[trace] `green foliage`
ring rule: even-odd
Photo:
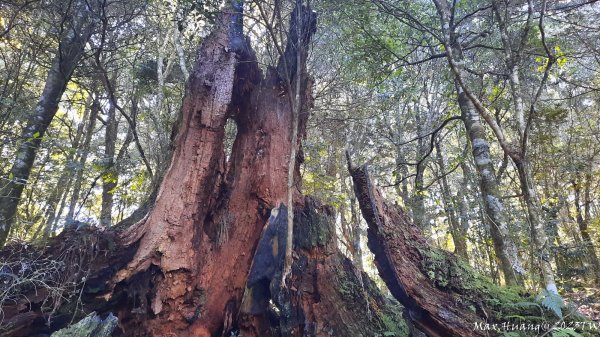
[[[561,296],[552,292],[545,290],[538,296],[537,300],[541,302],[541,305],[547,309],[552,311],[558,318],[563,318],[562,310],[565,305],[563,300]]]
[[[559,329],[551,332],[551,336],[554,337],[585,337],[581,334],[580,334],[573,329],[571,328],[568,328],[564,329]]]

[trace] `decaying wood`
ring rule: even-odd
[[[262,75],[248,40],[241,35],[241,8],[235,0],[232,11],[221,16],[213,33],[202,42],[196,64],[188,81],[170,167],[166,171],[153,206],[145,218],[121,232],[108,232],[70,230],[40,249],[45,255],[61,257],[65,251],[75,252],[63,246],[63,242],[77,242],[85,231],[95,241],[93,259],[86,257],[69,261],[85,267],[85,275],[73,274],[67,278],[74,283],[71,296],[63,301],[34,297],[35,289],[22,289],[28,297],[14,305],[3,307],[5,320],[12,324],[2,332],[8,336],[26,336],[55,331],[94,309],[100,314],[115,313],[119,319],[119,333],[125,336],[229,336],[230,332],[242,331],[244,336],[370,336],[390,330],[384,323],[390,321],[402,327],[399,311],[338,252],[332,234],[332,221],[326,220],[327,210],[312,200],[301,197],[299,182],[299,166],[302,161],[301,140],[305,134],[312,84],[304,62],[297,66],[298,59],[306,59],[310,38],[315,31],[316,15],[299,1],[294,15],[302,14],[303,46],[289,42],[281,59],[292,73],[282,73],[282,66],[271,67]],[[294,209],[297,209],[295,256],[290,286],[281,290],[278,283],[271,284],[273,277],[281,274],[281,257],[287,238],[287,222],[274,213],[287,214],[288,155],[292,147],[292,109],[284,78],[300,84],[301,103],[298,124],[298,153],[296,157]],[[229,158],[225,157],[224,140],[225,124],[229,118],[237,123],[237,133]],[[48,310],[43,303],[55,304],[53,323],[47,326]],[[290,31],[297,31],[292,19]],[[382,319],[383,312],[393,319]]]
[[[116,285],[131,283],[137,276],[155,269],[151,281],[154,291],[149,297],[149,304],[143,309],[145,316],[126,318],[122,324],[145,328],[143,334],[159,335],[169,333],[211,336],[228,325],[229,316],[238,310],[252,257],[252,253],[270,209],[286,200],[286,156],[291,147],[291,110],[286,92],[281,89],[281,75],[274,69],[268,69],[265,77],[260,74],[256,60],[246,39],[239,39],[239,13],[230,13],[223,18],[213,34],[204,41],[200,49],[198,61],[189,81],[182,109],[182,118],[171,165],[165,175],[154,206],[146,219],[127,230],[123,236],[127,244],[139,242],[139,249],[127,267],[119,272],[113,281]],[[224,127],[229,117],[236,121],[238,132],[228,162],[224,154]],[[302,75],[303,90],[310,98],[310,82],[305,70]],[[305,121],[308,116],[305,112],[301,118]]]
[[[271,212],[272,216],[267,223],[258,244],[244,293],[244,299],[239,310],[235,300],[229,300],[223,309],[222,329],[213,332],[213,336],[229,336],[233,332],[245,337],[258,336],[357,336],[368,337],[382,335],[407,336],[407,328],[402,317],[402,307],[395,301],[384,297],[367,275],[356,268],[337,248],[331,208],[323,205],[311,198],[305,198],[296,209],[294,229],[294,252],[293,277],[288,288],[279,289],[284,247],[277,246],[286,242],[287,210],[283,205]],[[14,305],[3,307],[5,320],[0,327],[2,336],[34,336],[51,333],[78,319],[87,312],[96,310],[102,318],[113,312],[119,317],[118,336],[166,336],[159,333],[136,329],[130,323],[135,316],[142,325],[141,317],[151,318],[146,312],[151,309],[144,298],[152,292],[152,279],[161,273],[156,266],[134,277],[129,284],[121,283],[112,290],[109,286],[113,275],[124,266],[124,261],[131,260],[137,246],[126,248],[114,233],[97,231],[92,228],[65,231],[50,242],[45,251],[34,253],[78,267],[64,271],[69,277],[65,282],[77,281],[85,274],[88,280],[78,288],[73,288],[71,298],[65,298],[47,325],[49,312],[41,310],[42,303],[52,304],[43,289],[23,291],[23,299]],[[190,332],[172,330],[170,336],[193,336]],[[11,259],[10,250],[4,250],[1,257],[6,260]],[[31,254],[41,247],[28,247]],[[85,247],[91,247],[88,252],[81,254]],[[21,257],[28,255],[20,251]]]
[[[450,289],[441,289],[435,283],[423,270],[422,265],[427,258],[423,253],[429,248],[419,229],[411,223],[399,206],[391,204],[385,201],[378,189],[374,188],[370,180],[366,167],[355,167],[350,164],[349,168],[354,184],[355,191],[363,216],[368,224],[368,245],[375,256],[375,263],[382,278],[392,293],[409,311],[411,319],[418,328],[432,337],[461,337],[478,336],[482,333],[474,330],[474,324],[483,320],[471,310],[458,293]]]
[[[254,258],[241,308],[239,328],[242,336],[347,336],[368,337],[382,335],[405,336],[409,333],[402,317],[401,307],[396,302],[385,297],[365,273],[358,270],[338,249],[336,243],[332,208],[323,205],[311,198],[305,198],[302,207],[295,208],[294,225],[294,262],[292,266],[292,277],[287,287],[280,287],[287,226],[287,209],[282,204],[271,216],[265,227]],[[269,324],[270,320],[278,321],[278,325]]]

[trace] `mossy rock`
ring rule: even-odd
[[[94,312],[90,314],[75,324],[55,332],[50,337],[107,337],[111,336],[118,323],[118,319],[111,312],[104,320]]]

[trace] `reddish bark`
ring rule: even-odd
[[[227,310],[237,312],[252,258],[252,254],[269,210],[286,199],[287,156],[291,147],[291,111],[287,91],[281,84],[284,75],[268,68],[266,77],[262,78],[253,54],[247,44],[240,49],[232,45],[235,27],[229,24],[235,19],[231,13],[223,17],[213,34],[206,39],[201,46],[198,61],[189,81],[183,105],[180,131],[176,138],[172,164],[165,175],[154,206],[147,218],[126,231],[123,236],[127,245],[139,241],[139,249],[130,263],[114,279],[115,283],[130,281],[153,266],[159,271],[152,279],[153,292],[146,313],[154,318],[132,317],[129,324],[139,331],[144,328],[143,334],[162,335],[169,334],[201,336],[211,336],[223,328]],[[225,162],[223,143],[225,124],[228,118],[234,118],[239,129],[229,162]],[[303,86],[306,96],[310,98],[310,84],[304,71]],[[304,111],[311,101],[305,100]],[[307,114],[300,116],[306,121]]]
[[[164,177],[152,209],[145,218],[118,235],[91,231],[90,236],[99,242],[93,260],[71,261],[75,265],[89,265],[89,279],[81,291],[81,304],[89,311],[116,312],[119,320],[120,333],[126,336],[228,336],[231,331],[241,330],[244,336],[370,336],[387,331],[386,321],[402,326],[398,311],[336,248],[330,210],[311,199],[304,199],[299,190],[299,166],[302,159],[301,147],[296,159],[295,254],[292,277],[289,288],[281,288],[278,282],[283,262],[279,253],[284,251],[287,238],[287,218],[268,217],[274,208],[286,215],[288,156],[291,150],[292,114],[287,83],[295,83],[295,76],[301,76],[302,103],[298,133],[303,139],[311,98],[311,82],[304,63],[297,73],[295,43],[288,43],[283,57],[288,66],[269,68],[263,78],[247,41],[240,41],[236,31],[239,14],[227,14],[221,18],[213,34],[206,38],[200,48],[198,61],[188,82],[171,164]],[[7,335],[20,336],[52,331],[65,325],[74,313],[65,303],[58,303],[60,320],[46,328],[41,308],[32,307],[13,310],[8,318],[23,322],[33,312],[40,320],[30,327],[14,326]],[[315,27],[315,15],[308,7],[297,7],[292,16],[290,32],[296,32],[295,17],[301,12],[304,32],[302,51],[305,60],[308,44]],[[224,128],[229,117],[235,120],[238,132],[229,159],[224,154]],[[67,232],[50,244],[47,253],[62,256],[61,242],[77,242],[80,232]],[[270,263],[252,271],[257,277],[248,278],[252,266],[261,266],[260,258],[270,251]],[[265,237],[271,226],[285,235]],[[257,310],[240,310],[243,298],[247,298],[245,304]],[[277,305],[278,311],[268,307],[270,299]],[[69,275],[68,280],[77,280],[81,276]],[[266,242],[268,250],[257,244]]]
[[[241,13],[235,11],[221,16],[213,33],[204,40],[199,50],[198,60],[188,82],[171,164],[164,177],[152,209],[144,219],[127,229],[120,235],[118,244],[123,247],[135,246],[139,247],[128,263],[112,279],[113,295],[123,292],[128,294],[131,302],[123,307],[119,316],[121,329],[128,336],[166,335],[189,336],[213,336],[222,330],[227,317],[238,310],[255,247],[271,208],[287,200],[287,164],[291,146],[292,113],[284,76],[295,84],[295,76],[301,76],[303,101],[299,134],[303,136],[311,94],[311,84],[303,63],[301,73],[282,73],[277,67],[268,69],[263,78],[248,41],[240,35]],[[301,51],[306,56],[308,43],[315,27],[315,16],[309,8],[299,6],[293,14],[302,13],[304,20],[305,38]],[[236,121],[238,133],[228,162],[224,150],[224,127],[230,117]],[[295,44],[289,43],[285,55],[296,55]],[[288,69],[296,69],[295,59],[287,57]]]
[[[256,244],[270,209],[286,200],[287,164],[291,146],[291,111],[288,88],[283,85],[286,81],[296,83],[295,76],[301,76],[301,91],[304,97],[301,109],[299,134],[303,136],[310,103],[311,84],[303,63],[300,74],[296,74],[296,59],[287,55],[297,55],[296,46],[306,56],[310,39],[315,27],[315,17],[310,9],[300,6],[293,15],[303,14],[304,46],[289,43],[284,56],[291,73],[286,74],[277,70],[283,67],[268,68],[265,78],[261,74],[248,41],[241,36],[241,13],[236,11],[221,16],[213,33],[204,40],[199,50],[198,60],[188,82],[171,164],[164,177],[152,209],[146,218],[124,231],[120,236],[120,245],[139,247],[125,268],[118,271],[111,281],[116,293],[129,288],[134,308],[120,313],[120,324],[126,335],[145,335],[212,336],[223,328],[226,309],[237,312]],[[227,163],[224,148],[224,127],[229,118],[235,119],[239,130]]]

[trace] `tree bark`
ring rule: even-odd
[[[600,262],[596,253],[592,238],[590,234],[590,229],[588,225],[589,218],[589,189],[590,179],[586,176],[584,191],[584,208],[581,207],[581,184],[574,178],[571,183],[574,191],[574,204],[576,212],[576,219],[583,242],[584,247],[587,254],[588,260],[592,266],[592,270],[595,282],[598,283],[600,280]]]
[[[149,315],[123,317],[125,326],[135,326],[151,336],[172,333],[180,335],[210,336],[231,328],[230,315],[238,312],[251,262],[253,249],[270,210],[286,201],[287,162],[286,155],[292,148],[292,110],[288,95],[292,94],[282,84],[285,76],[301,76],[302,107],[299,117],[299,135],[303,135],[310,101],[310,80],[304,67],[301,73],[295,74],[295,58],[286,59],[294,73],[285,75],[272,68],[262,77],[250,48],[241,34],[241,12],[225,14],[218,23],[215,31],[202,43],[197,63],[188,82],[182,110],[182,117],[171,165],[164,177],[153,208],[146,219],[127,230],[122,236],[129,245],[139,242],[139,248],[127,267],[120,271],[113,281],[118,284],[127,284],[151,271],[154,292],[149,292],[151,299],[143,311]],[[238,131],[228,163],[224,154],[224,128],[228,117],[236,121]],[[315,30],[311,12],[302,6],[306,29]],[[286,55],[295,55],[294,44],[290,42]]]
[[[494,166],[491,159],[489,147],[485,134],[485,130],[472,104],[458,85],[457,87],[459,105],[461,109],[463,120],[472,148],[472,152],[478,176],[480,190],[486,217],[485,223],[489,224],[491,238],[494,245],[494,250],[498,258],[500,266],[506,283],[510,285],[522,284],[521,275],[524,271],[517,254],[517,247],[511,239],[505,214],[504,206],[500,197]]]
[[[263,78],[248,43],[236,35],[241,12],[226,13],[219,19],[215,31],[204,40],[199,51],[199,57],[188,84],[172,162],[159,189],[154,206],[145,219],[117,235],[111,231],[100,233],[83,230],[78,234],[68,230],[48,246],[55,256],[65,256],[64,249],[81,250],[81,234],[94,238],[94,252],[102,253],[88,269],[86,283],[79,296],[86,308],[100,312],[116,311],[123,336],[226,336],[241,332],[245,337],[322,336],[375,336],[390,332],[397,336],[406,336],[407,332],[397,305],[381,295],[373,283],[337,250],[331,209],[295,192],[294,257],[288,287],[281,287],[281,276],[288,235],[287,208],[287,157],[292,146],[290,93],[282,84],[281,73],[271,67]],[[38,306],[25,313],[18,312],[16,307],[2,308],[11,313],[5,318],[15,323],[7,336],[25,336],[60,327],[68,322],[63,319],[48,328]],[[311,99],[311,81],[303,64],[300,74],[302,101],[299,117],[299,140],[304,136]],[[235,118],[238,131],[228,162],[224,154],[224,129],[227,118]],[[294,15],[302,14],[303,26],[311,36],[314,31],[317,18],[309,7],[298,6]],[[295,179],[299,178],[299,165],[302,160],[301,146],[296,157]],[[28,313],[33,313],[36,324],[20,323]],[[67,265],[90,265],[76,259]]]
[[[479,332],[473,329],[473,323],[482,320],[475,313],[466,308],[459,298],[464,297],[451,290],[440,290],[422,268],[422,263],[427,258],[426,251],[430,249],[417,226],[410,224],[407,217],[401,209],[384,201],[379,191],[373,185],[367,172],[366,166],[356,167],[349,163],[349,167],[354,183],[355,192],[363,215],[368,224],[368,244],[375,257],[375,262],[380,275],[394,296],[406,307],[413,322],[417,327],[431,337],[445,337],[454,336],[459,337],[479,336]]]
[[[116,108],[110,103],[107,111],[104,142],[104,152],[103,163],[105,168],[102,177],[102,197],[100,217],[100,225],[108,227],[112,224],[112,216],[114,191],[117,186],[118,180],[118,173],[115,166],[115,159],[118,124],[116,117]]]
[[[415,115],[415,121],[417,128],[417,135],[419,138],[417,142],[417,148],[415,161],[420,163],[416,168],[415,178],[413,190],[413,194],[411,202],[413,221],[418,227],[426,231],[430,231],[431,224],[429,223],[425,208],[425,202],[424,175],[427,162],[426,156],[428,151],[428,145],[422,136],[428,128],[428,124],[426,120],[423,120],[423,114],[420,108],[416,108]]]
[[[84,177],[83,175],[87,160],[90,150],[90,146],[100,108],[98,98],[94,97],[91,105],[89,119],[86,128],[84,142],[79,150],[77,168],[76,166],[73,189],[69,202],[69,208],[64,222],[69,223],[73,221],[75,216],[75,210],[79,200]]]
[[[519,156],[511,157],[517,169],[521,189],[527,210],[527,216],[529,223],[531,233],[531,237],[534,243],[536,251],[535,258],[535,262],[539,265],[546,290],[553,293],[558,294],[557,287],[555,281],[554,272],[551,265],[550,244],[546,233],[545,224],[542,220],[541,216],[542,208],[537,193],[529,161],[527,158],[522,158]]]
[[[44,233],[44,237],[48,237],[52,234],[53,224],[56,218],[59,217],[62,212],[63,203],[62,202],[69,191],[73,181],[74,165],[74,160],[76,156],[76,149],[78,149],[85,130],[85,123],[90,113],[91,97],[88,97],[85,104],[83,117],[81,122],[77,128],[76,134],[72,143],[72,148],[65,157],[65,168],[58,181],[51,193],[47,203],[47,207],[45,212]],[[59,202],[61,202],[60,208],[59,206]]]

